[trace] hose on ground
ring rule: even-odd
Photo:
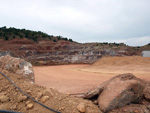
[[[5,110],[0,110],[0,113],[20,113],[22,112],[17,112]]]
[[[62,113],[60,112],[55,110],[43,104],[31,97],[23,91],[10,80],[10,78],[1,72],[0,73],[2,75],[10,81],[17,89],[29,98],[35,102],[39,104],[47,109],[52,111],[56,113]],[[12,113],[14,113],[13,111]],[[11,112],[10,111],[10,113],[11,113]]]

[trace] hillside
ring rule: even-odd
[[[41,40],[45,39],[48,40],[52,40],[53,42],[57,42],[58,40],[62,40],[71,41],[72,43],[72,39],[68,39],[61,36],[57,36],[49,35],[40,31],[34,31],[23,29],[12,28],[14,27],[7,28],[6,26],[3,27],[1,27],[0,30],[0,39],[9,40],[15,39],[18,38],[22,38],[20,39],[24,38],[35,41],[35,42]]]
[[[0,28],[0,56],[6,55],[8,54],[15,57],[20,57],[25,59],[31,62],[35,65],[53,65],[60,64],[81,63],[93,63],[99,59],[104,56],[129,56],[138,55],[140,56],[142,51],[145,50],[150,50],[150,44],[140,47],[131,47],[126,45],[122,43],[106,43],[108,42],[100,43],[85,43],[83,44],[75,42],[71,39],[60,37],[62,36],[57,36],[49,35],[40,31],[32,31],[23,29],[9,28],[4,27]]]

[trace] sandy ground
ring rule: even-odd
[[[57,66],[35,66],[33,67],[35,74],[35,80],[36,84],[37,84],[51,88],[54,88],[61,92],[66,93],[74,94],[75,93],[80,93],[85,92],[99,85],[103,82],[107,80],[116,75],[126,73],[132,73],[136,76],[143,79],[150,81],[150,67],[148,66],[143,67],[135,65],[129,66],[123,66],[115,67],[117,66],[111,67],[113,66],[107,67],[99,67],[99,68],[89,65],[61,65]]]
[[[103,75],[103,80],[101,75],[96,73],[91,73],[78,70],[81,68],[86,68],[90,66],[91,65],[61,65],[59,66],[38,66],[34,67],[35,78],[35,82],[40,85],[57,89],[58,90],[61,92],[68,93],[81,93],[87,91],[92,88],[96,87],[98,85],[102,82],[110,78],[109,76],[104,76]]]

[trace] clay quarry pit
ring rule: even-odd
[[[35,84],[25,80],[25,76],[20,75],[16,73],[22,71],[17,69],[21,63],[22,65],[19,69],[25,69],[21,67],[23,66],[28,67],[30,63],[24,63],[27,62],[18,58],[13,58],[9,56],[4,56],[0,62],[1,66],[1,72],[7,75],[16,85],[26,93],[40,102],[45,104],[47,106],[62,113],[149,113],[150,111],[150,68],[150,58],[148,57],[133,56],[127,57],[104,57],[97,61],[92,65],[86,64],[67,65],[47,66],[33,66],[34,73],[35,79]],[[19,91],[4,77],[0,75],[0,85],[1,83],[0,92],[0,109],[5,110],[15,111],[25,113],[54,113],[35,102],[25,96]],[[89,96],[99,96],[92,100]],[[83,94],[80,97],[75,94]],[[123,74],[125,73],[133,73],[131,74]],[[5,59],[7,59],[7,63]],[[6,64],[9,66],[5,66]],[[12,71],[12,67],[14,67]]]
[[[86,64],[70,65],[47,66],[35,66],[33,67],[35,75],[35,83],[49,88],[53,88],[63,93],[69,94],[84,93],[91,89],[92,89],[98,86],[103,82],[119,74],[128,73],[132,73],[137,77],[145,80],[150,81],[150,58],[136,56],[133,56],[129,57],[109,57],[103,58],[91,65]]]
[[[141,57],[143,51],[150,51],[150,43],[146,45],[134,47],[121,43],[109,43],[105,42],[101,43],[79,43],[60,36],[51,36],[44,33],[22,29],[10,28],[2,27],[0,30],[1,35],[0,38],[0,70],[1,74],[0,79],[0,110],[6,110],[24,113],[54,113],[53,111],[60,113],[150,113],[150,57]],[[19,88],[25,92],[24,94],[11,82],[14,82]],[[48,107],[45,108],[37,102],[41,103]],[[45,109],[49,107],[54,110]],[[2,75],[4,74],[8,77]],[[32,97],[32,99],[28,97]]]

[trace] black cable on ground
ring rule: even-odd
[[[8,76],[7,76],[1,72],[0,73],[1,74],[11,82],[17,89],[29,98],[35,102],[39,104],[47,109],[52,111],[56,113],[62,113],[60,112],[55,110],[51,108],[50,108],[47,106],[43,104],[31,97],[27,94],[24,92],[11,81]]]
[[[17,112],[5,110],[0,110],[0,113],[20,113],[22,112]]]

